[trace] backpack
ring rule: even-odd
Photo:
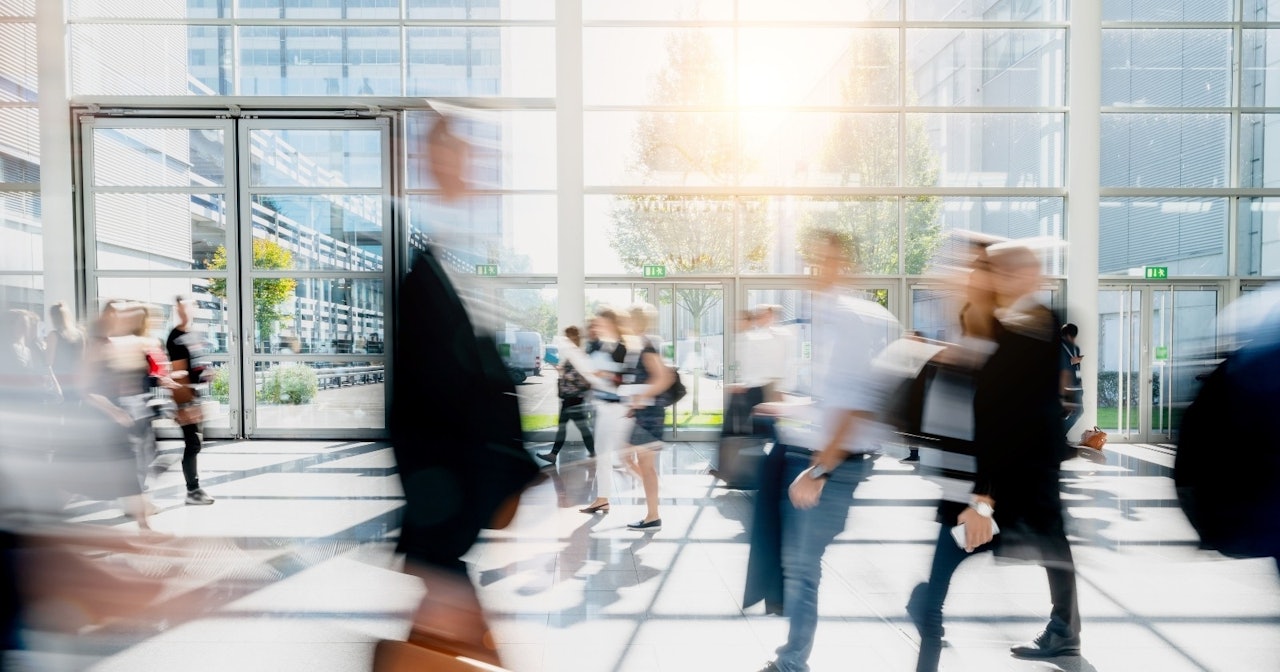
[[[1228,356],[1205,380],[1196,397],[1184,414],[1179,430],[1174,476],[1179,505],[1200,537],[1202,547],[1214,549],[1230,557],[1280,557],[1280,433],[1273,406],[1280,393],[1280,342],[1246,347]]]

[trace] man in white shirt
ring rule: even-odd
[[[814,289],[814,403],[811,417],[816,421],[812,429],[778,426],[778,450],[786,450],[785,479],[790,482],[787,496],[780,502],[781,558],[783,573],[783,612],[789,619],[788,641],[777,649],[777,657],[760,672],[807,672],[817,624],[817,604],[821,559],[832,539],[844,529],[854,489],[870,475],[881,429],[876,419],[883,403],[885,382],[871,365],[874,358],[901,330],[894,317],[878,304],[838,294],[837,285],[841,272],[851,260],[848,242],[833,232],[819,235],[811,250],[818,272]]]

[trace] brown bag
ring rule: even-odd
[[[373,672],[414,672],[424,670],[432,670],[440,672],[506,672],[504,668],[448,651],[416,645],[410,642],[383,640],[375,646]]]
[[[1098,451],[1102,450],[1107,441],[1107,434],[1096,426],[1091,429],[1084,431],[1081,438],[1081,445]]]
[[[196,424],[202,422],[202,407],[194,387],[187,384],[172,390],[172,399],[176,407],[175,416],[175,422],[181,426]]]
[[[182,385],[182,386],[171,390],[172,399],[175,405],[182,406],[194,402],[196,398],[195,389],[189,385]]]

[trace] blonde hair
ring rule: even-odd
[[[644,335],[650,326],[656,323],[658,315],[656,308],[650,304],[641,302],[636,303],[629,307],[628,312],[628,316],[629,326],[632,332],[637,335]]]

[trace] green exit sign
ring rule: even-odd
[[[482,276],[498,276],[499,274],[497,264],[478,264],[476,267],[476,274]]]
[[[1168,272],[1168,268],[1166,267],[1146,266],[1148,267],[1144,267],[1145,279],[1166,279],[1169,277]]]
[[[666,269],[664,265],[644,265],[642,270],[643,278],[666,278]]]

